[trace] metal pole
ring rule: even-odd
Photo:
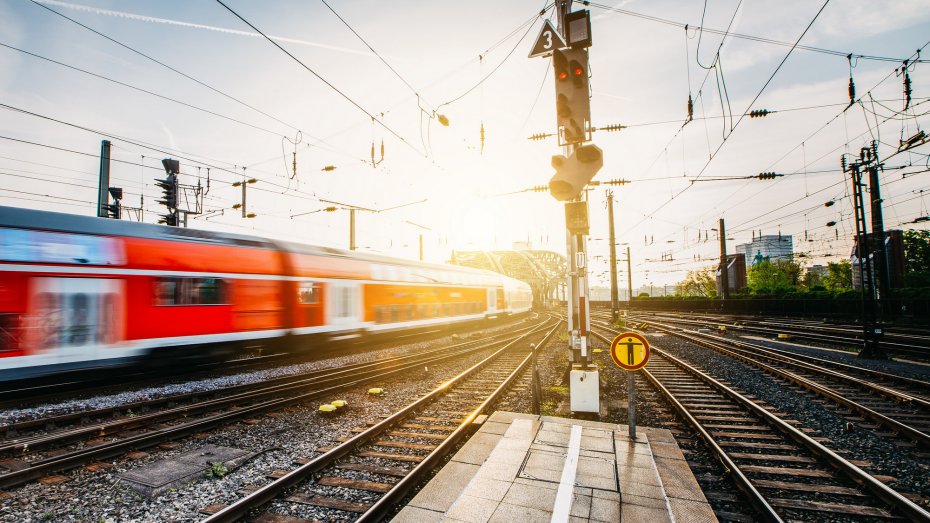
[[[628,379],[628,417],[629,437],[632,441],[636,439],[636,400],[635,377],[635,371],[627,371]]]
[[[246,191],[247,181],[245,176],[242,183],[242,217],[245,218],[247,217],[246,200]]]
[[[356,250],[356,237],[355,230],[356,226],[355,221],[356,213],[356,209],[350,207],[350,240],[349,245],[350,251]]]
[[[609,220],[610,264],[611,315],[612,321],[616,322],[618,314],[619,302],[618,292],[616,258],[615,231],[613,211],[613,192],[609,190],[606,192],[607,198],[608,220]]]
[[[720,217],[719,221],[720,249],[720,263],[721,279],[722,293],[721,295],[724,300],[729,299],[729,282],[728,267],[726,249],[726,237],[724,219]]]
[[[423,245],[423,235],[419,233],[419,260],[422,261],[424,260]]]
[[[890,281],[886,250],[879,176],[879,165],[877,161],[877,157],[873,157],[874,163],[869,168],[869,186],[871,209],[872,243],[873,261],[879,301],[887,299],[890,286]]]
[[[110,140],[102,140],[101,147],[98,188],[98,209],[97,216],[106,218],[108,215],[106,208],[109,201],[108,191],[109,185],[110,160],[111,144]]]
[[[536,415],[540,415],[540,403],[541,399],[540,380],[538,369],[538,351],[539,347],[533,344],[532,359],[532,382],[531,386],[532,390],[532,413]]]
[[[627,246],[626,251],[627,260],[628,292],[628,302],[629,300],[628,308],[632,308],[632,274],[631,267],[630,248],[631,247]]]

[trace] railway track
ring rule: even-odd
[[[274,481],[250,491],[236,502],[221,508],[206,519],[204,523],[232,522],[248,516],[258,509],[278,499],[326,510],[332,516],[326,519],[345,521],[378,521],[392,511],[398,502],[442,460],[470,430],[477,417],[488,410],[527,369],[533,355],[530,339],[541,334],[538,329],[518,337],[473,366],[390,416],[368,427],[359,427],[353,436],[345,438],[335,447],[319,449],[323,453],[315,457],[295,460],[300,466],[288,472],[282,472]],[[541,347],[550,340],[559,326],[556,322],[538,343]],[[274,512],[260,517],[274,520]]]
[[[800,429],[799,422],[787,419],[787,414],[777,412],[661,349],[653,347],[649,367],[642,373],[662,394],[678,413],[704,441],[721,462],[738,488],[744,493],[760,517],[768,521],[806,520],[827,518],[831,521],[861,521],[899,519],[911,521],[930,521],[930,513],[882,482],[892,478],[876,477],[863,470],[860,465],[842,457]],[[611,339],[597,332],[591,333],[607,344]],[[613,334],[618,332],[601,325],[600,330]]]
[[[651,327],[735,358],[775,376],[800,386],[827,399],[850,412],[872,420],[876,425],[867,428],[875,430],[882,426],[892,431],[891,435],[910,442],[915,442],[926,448],[930,447],[930,397],[926,396],[930,388],[930,383],[923,381],[864,368],[811,357],[799,357],[786,351],[773,350],[761,345],[691,331],[685,332],[670,325],[652,322]]]
[[[862,330],[853,326],[836,326],[807,322],[790,322],[760,321],[744,318],[736,318],[724,316],[690,316],[686,318],[680,315],[658,314],[650,312],[642,315],[666,321],[684,324],[716,327],[722,325],[729,331],[737,333],[749,333],[773,336],[785,334],[793,338],[824,343],[840,347],[848,347],[862,343]],[[923,361],[930,360],[930,337],[911,333],[899,333],[886,330],[882,339],[882,347],[890,354]]]
[[[0,453],[10,458],[1,462],[7,471],[0,473],[0,488],[7,488],[28,482],[49,474],[201,432],[238,420],[252,417],[385,377],[422,369],[424,365],[434,365],[493,349],[540,328],[549,320],[544,320],[533,326],[440,348],[342,367],[325,369],[254,383],[167,397],[109,408],[34,419],[6,426],[7,438],[0,440]],[[107,417],[116,419],[95,422],[90,421]],[[63,431],[54,428],[67,426]]]

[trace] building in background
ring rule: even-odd
[[[728,285],[730,293],[735,293],[747,286],[747,277],[746,258],[744,254],[739,253],[737,254],[731,254],[727,255],[727,263]],[[722,296],[723,292],[723,287],[721,279],[721,271],[719,267],[715,270],[716,282],[716,288],[718,296]]]
[[[765,259],[774,260],[778,259],[789,260],[793,260],[793,237],[789,235],[761,235],[755,238],[749,243],[736,245],[735,249],[737,254],[744,254],[744,263],[753,266]]]

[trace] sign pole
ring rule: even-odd
[[[628,396],[628,417],[629,437],[631,442],[636,441],[636,401],[635,372],[645,367],[648,363],[650,348],[648,340],[640,334],[631,332],[625,332],[616,336],[612,342],[610,348],[611,357],[615,364],[627,372]]]
[[[627,372],[629,406],[628,404],[628,417],[629,437],[631,441],[636,441],[636,399],[635,376],[635,372]]]

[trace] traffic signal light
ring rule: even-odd
[[[178,213],[174,210],[170,210],[167,214],[161,215],[161,219],[157,222],[160,224],[164,224],[170,226],[175,226],[175,227],[179,225]]]
[[[106,210],[108,218],[121,219],[121,205],[118,199],[114,203],[105,205],[104,208]]]
[[[114,202],[111,204],[104,205],[104,209],[108,218],[121,219],[121,200],[123,196],[123,192],[122,188],[116,187],[109,187],[108,191]]]
[[[178,197],[178,180],[176,174],[169,174],[166,179],[156,179],[156,185],[163,189],[163,199],[156,201],[170,209],[177,209]]]
[[[553,66],[555,77],[557,124],[562,144],[578,143],[586,141],[590,120],[590,107],[588,73],[588,59],[587,50],[583,48],[575,49],[557,50],[553,51]]]
[[[603,151],[595,145],[591,144],[576,148],[574,152],[568,157],[557,155],[552,157],[552,165],[556,172],[549,182],[550,193],[559,201],[568,201],[578,196],[585,186],[595,175],[603,165]]]

